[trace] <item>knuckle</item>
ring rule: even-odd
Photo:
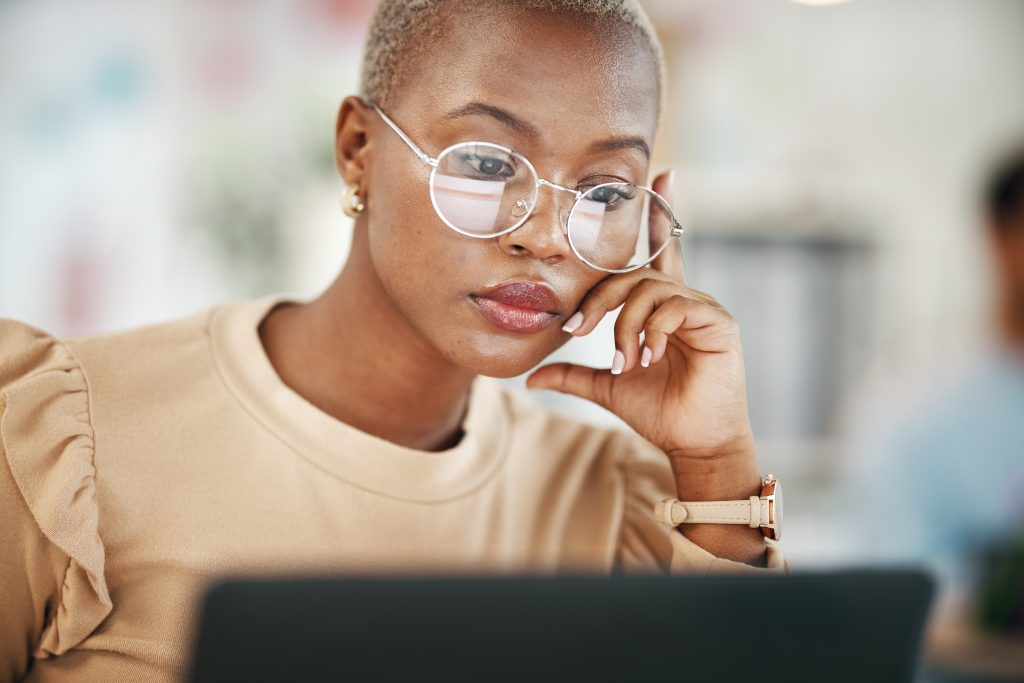
[[[683,310],[688,308],[692,305],[693,299],[683,294],[677,294],[672,295],[666,302],[667,305],[676,310]]]
[[[653,320],[648,322],[644,329],[645,341],[653,340],[661,335],[663,335],[665,331]]]
[[[709,294],[705,292],[691,287],[687,287],[690,294],[697,298],[708,300],[713,300],[713,297]]]
[[[645,327],[645,334],[651,333],[652,335],[663,334],[673,331],[675,326],[673,322],[675,317],[671,311],[662,307],[649,318]]]
[[[676,325],[673,324],[667,319],[663,317],[652,321],[648,325],[649,332],[645,331],[645,335],[650,334],[654,336],[671,333],[675,329]]]
[[[639,319],[635,316],[620,314],[615,322],[614,330],[617,337],[628,335],[637,335],[643,328],[643,321]]]
[[[585,300],[580,307],[583,310],[588,312],[599,311],[606,311],[610,310],[609,303],[609,297],[604,289],[595,289]]]
[[[645,294],[649,294],[660,286],[661,281],[652,277],[644,277],[635,285],[635,289],[638,293]]]

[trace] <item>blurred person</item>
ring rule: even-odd
[[[664,82],[662,51],[642,10],[631,0],[428,1],[386,0],[377,8],[366,43],[360,96],[344,98],[337,117],[335,157],[344,184],[343,209],[356,220],[350,255],[333,284],[308,302],[284,293],[222,303],[187,317],[112,334],[60,339],[20,321],[0,320],[0,680],[173,680],[183,675],[202,591],[223,573],[503,571],[687,572],[787,570],[777,539],[780,520],[754,516],[755,503],[776,485],[760,471],[748,411],[738,324],[714,298],[685,284],[676,222],[667,203],[671,174],[662,173],[646,186]],[[585,335],[620,304],[609,370],[558,362],[535,369],[527,384],[589,398],[622,418],[632,431],[591,426],[541,409],[495,380],[528,372],[573,336]],[[739,502],[747,518],[680,525],[662,499]]]
[[[940,580],[947,609],[972,600],[987,569],[982,560],[1002,544],[1012,545],[1024,526],[1024,148],[995,168],[983,192],[985,241],[995,283],[995,333],[989,348],[980,349],[972,365],[946,391],[929,399],[900,424],[885,430],[869,449],[875,451],[861,466],[852,487],[865,502],[866,516],[851,520],[872,556],[888,562],[911,562],[929,565]]]
[[[1001,334],[1007,353],[1018,369],[1024,361],[1024,147],[1000,167],[988,185],[986,199],[988,234],[998,289],[998,314]]]

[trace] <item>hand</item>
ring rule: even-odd
[[[750,457],[754,448],[747,407],[744,366],[737,322],[712,296],[687,287],[679,241],[675,238],[649,267],[607,277],[589,292],[578,309],[584,319],[571,334],[578,337],[590,333],[607,313],[623,305],[615,325],[615,349],[611,370],[592,368],[569,363],[555,363],[538,368],[527,379],[527,387],[552,389],[591,400],[619,416],[638,433],[668,454],[673,463],[692,458],[706,459],[735,454]],[[654,182],[655,191],[670,200],[670,174],[662,173]]]

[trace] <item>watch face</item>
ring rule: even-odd
[[[773,520],[776,541],[780,540],[781,536],[783,521],[783,498],[780,484],[776,481],[775,485],[773,509]]]
[[[761,496],[769,498],[770,522],[767,528],[762,528],[762,533],[768,538],[772,540],[779,541],[781,538],[783,519],[783,501],[781,485],[773,475],[768,474],[765,479],[765,483],[762,489]]]

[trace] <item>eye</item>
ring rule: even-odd
[[[516,170],[512,163],[505,157],[478,152],[464,152],[459,154],[459,158],[463,166],[469,169],[469,174],[488,179],[507,179],[515,176]]]
[[[634,198],[634,193],[630,191],[628,186],[620,184],[618,185],[612,185],[598,186],[588,190],[583,190],[586,194],[587,198],[604,204],[610,208],[614,208],[625,200],[630,200]]]

